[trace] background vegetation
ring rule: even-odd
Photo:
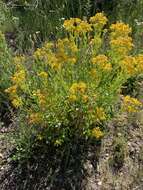
[[[48,39],[54,39],[60,35],[63,35],[63,29],[60,25],[63,23],[63,19],[66,19],[72,17],[80,17],[80,18],[92,16],[97,12],[104,11],[112,23],[117,20],[121,20],[126,23],[128,23],[132,26],[134,33],[133,32],[135,39],[140,38],[140,40],[136,40],[136,43],[141,47],[141,42],[142,28],[141,30],[143,4],[142,0],[129,0],[125,1],[121,0],[118,1],[114,0],[72,0],[74,1],[68,0],[62,0],[60,1],[56,0],[46,1],[42,0],[14,1],[6,1],[2,0],[6,3],[7,7],[11,14],[11,19],[13,22],[13,29],[11,27],[11,32],[12,30],[18,31],[14,34],[15,36],[16,44],[17,48],[20,52],[29,50],[36,46],[36,47],[44,41]]]

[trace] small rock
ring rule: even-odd
[[[0,152],[0,158],[3,158],[3,156]]]
[[[101,180],[100,182],[99,180],[98,185],[101,186],[102,184]]]

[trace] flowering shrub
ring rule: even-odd
[[[142,103],[138,100],[129,96],[125,96],[123,100],[123,108],[122,106],[123,110],[125,110],[127,112],[133,113],[138,112],[140,107],[142,107]]]
[[[67,38],[59,39],[55,42],[50,42],[46,43],[40,48],[35,51],[31,57],[18,56],[14,58],[15,73],[11,78],[11,86],[5,90],[9,95],[9,97],[14,107],[19,108],[20,119],[19,120],[21,125],[24,126],[25,131],[31,129],[31,135],[37,141],[46,140],[47,143],[51,143],[55,145],[60,145],[75,136],[79,138],[94,138],[99,141],[104,135],[104,123],[108,121],[114,114],[114,107],[119,98],[122,85],[132,76],[138,75],[143,72],[143,55],[132,56],[130,54],[134,46],[130,36],[131,28],[127,25],[121,22],[111,25],[109,30],[104,29],[108,19],[102,13],[98,13],[88,21],[77,18],[72,18],[64,22],[64,27],[67,33]],[[143,105],[137,100],[126,97],[123,102],[126,104],[131,104],[131,108],[127,110],[136,110]],[[133,105],[135,103],[135,109]]]

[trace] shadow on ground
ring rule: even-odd
[[[5,169],[3,173],[0,177],[0,189],[3,190],[61,190],[84,190],[84,187],[86,187],[86,180],[88,173],[88,168],[86,165],[87,162],[90,162],[96,172],[97,163],[100,150],[100,143],[96,147],[95,144],[96,143],[88,145],[84,142],[69,144],[64,147],[64,151],[57,149],[48,146],[43,148],[39,147],[34,151],[34,158],[25,162],[20,165],[14,162],[10,162],[9,167]]]

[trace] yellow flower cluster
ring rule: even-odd
[[[114,53],[116,53],[121,56],[125,56],[126,55],[132,50],[133,46],[132,39],[133,38],[129,37],[129,35],[131,32],[131,28],[127,25],[123,23],[119,22],[115,23],[117,24],[112,24],[110,28],[111,30],[110,39],[111,37],[110,41],[111,49],[113,49]]]
[[[92,60],[91,60],[93,64],[97,66],[97,67],[102,69],[104,71],[111,71],[112,69],[112,65],[109,63],[108,58],[108,57],[102,54],[101,54],[97,56],[92,58]],[[92,73],[94,76],[94,71],[96,70],[92,69]]]
[[[69,20],[65,20],[64,23],[64,27],[68,32],[72,32],[76,35],[77,34],[86,33],[92,31],[92,28],[90,24],[86,21],[84,21],[78,18],[72,18]]]
[[[87,87],[86,83],[82,82],[78,82],[80,83],[72,83],[74,84],[70,87],[69,91],[70,93],[69,100],[70,102],[74,102],[78,100],[79,96],[82,96],[82,99],[85,104],[88,100],[88,97],[85,93],[87,89]]]
[[[41,113],[31,113],[29,117],[29,124],[40,124],[41,120],[42,122],[42,117]]]
[[[105,24],[106,24],[108,20],[106,16],[102,13],[98,13],[94,16],[92,18],[91,16],[89,20],[90,22],[91,23],[92,23],[94,27],[98,29],[102,29]]]
[[[101,30],[106,23],[107,23],[107,19],[104,15],[103,13],[97,13],[95,16],[91,17],[90,16],[89,22],[91,23],[89,23],[86,21],[82,20],[78,18],[72,18],[68,20],[65,20],[63,25],[65,29],[69,32],[71,32],[75,34],[76,35],[82,34],[84,33],[91,32],[93,30],[92,27],[95,29]]]
[[[58,62],[65,63],[63,62],[67,61],[68,56],[67,55],[65,49],[66,47],[67,49],[69,44],[68,40],[64,39],[66,40],[62,40],[60,38],[57,42],[57,47],[56,58],[60,61]]]
[[[48,55],[47,58],[48,58],[47,61],[47,65],[48,63],[51,67],[53,69],[57,71],[60,70],[62,65],[61,64],[61,63],[55,55],[56,54],[52,53]]]
[[[117,37],[119,38],[113,39],[110,41],[111,48],[117,52],[118,54],[123,56],[127,55],[129,51],[131,51],[133,47],[132,38],[130,37],[125,37],[127,38],[121,37]]]
[[[105,111],[103,107],[101,107],[97,106],[97,107],[89,109],[89,112],[92,120],[97,123],[101,121],[105,121],[107,117]],[[93,101],[96,101],[97,96],[96,94],[94,99],[96,99]]]
[[[86,83],[82,82],[78,82],[80,83],[73,83],[73,84],[70,88],[70,90],[69,90],[71,94],[74,94],[78,92],[82,93],[86,93],[85,92],[87,88],[87,87]]]
[[[91,72],[90,73],[93,78],[97,78],[97,70],[95,69],[91,69]]]
[[[39,73],[38,72],[38,76],[45,80],[47,79],[48,75],[48,73],[44,71],[43,71]]]
[[[17,91],[17,87],[18,86],[14,85],[5,90],[5,92],[11,94],[15,95]]]
[[[51,67],[52,69],[56,70],[60,70],[61,68],[61,63],[59,59],[58,61],[58,59],[55,54],[55,53],[52,52],[52,49],[48,48],[50,49],[46,49],[46,47],[47,47],[49,43],[45,44],[42,48],[38,48],[34,53],[33,57],[37,60],[44,61],[44,63],[45,63]],[[49,47],[51,44],[50,42],[50,44]]]
[[[75,40],[71,40],[70,42],[69,40],[69,49],[71,52],[72,53],[77,53],[78,52],[78,48],[74,41]]]
[[[101,131],[100,127],[95,127],[97,128],[93,128],[91,133],[92,137],[95,137],[97,139],[101,139],[104,135],[105,134]]]
[[[58,39],[54,47],[54,43],[52,46],[52,43],[47,43],[41,48],[36,50],[34,53],[33,57],[38,61],[44,61],[45,64],[50,66],[53,69],[57,71],[60,70],[65,63],[75,64],[77,61],[77,57],[78,48],[74,41],[75,40],[70,39],[70,40],[67,38],[63,38],[65,39]]]
[[[132,31],[128,24],[125,24],[121,22],[117,22],[116,24],[112,24],[110,28],[112,32],[111,34],[113,39],[114,38],[115,38],[119,36],[122,37],[120,36],[124,37],[128,36]]]
[[[33,56],[35,59],[43,60],[41,59],[45,58],[45,54],[46,52],[41,48],[42,49],[38,48],[37,49],[34,53]]]
[[[141,108],[143,105],[140,101],[135,98],[133,98],[129,96],[125,96],[123,99],[123,110],[127,111],[128,112],[135,113],[133,112],[138,112]]]
[[[42,61],[46,61],[52,52],[51,50],[54,46],[55,45],[51,42],[46,42],[48,43],[45,43],[43,47],[39,48],[37,48],[33,55],[34,59],[40,61],[38,60]]]
[[[81,23],[81,19],[77,18],[70,18],[69,20],[65,20],[64,23],[64,25],[63,25],[65,29],[69,32],[73,32],[75,30],[76,26],[77,26]]]
[[[97,120],[97,121],[101,121],[106,120],[106,115],[104,109],[102,107],[98,107],[97,106],[95,115]]]
[[[92,31],[92,27],[91,26],[88,22],[84,21],[82,21],[79,26],[76,27],[75,32],[75,33],[79,34],[82,33],[91,32]]]
[[[92,63],[94,64],[98,64],[107,63],[108,61],[108,57],[103,54],[97,56],[93,58],[92,59]]]
[[[24,70],[20,70],[16,72],[11,79],[13,83],[19,85],[17,86],[21,86],[25,80],[26,76],[26,74]]]
[[[23,103],[21,97],[20,98],[17,94],[17,87],[18,89],[17,85],[14,85],[5,90],[5,92],[9,94],[10,99],[14,107],[17,108],[21,107]]]
[[[126,56],[121,60],[120,64],[122,69],[125,73],[130,75],[131,76],[142,73],[143,71],[143,55],[141,54],[138,55],[134,57],[132,56]]]
[[[22,64],[24,61],[25,63],[26,57],[22,55],[23,56],[16,56],[13,58],[13,62],[15,65],[20,64]]]
[[[70,58],[69,57],[68,62],[71,64],[75,64],[77,61],[78,60],[74,57]]]
[[[74,102],[78,100],[77,96],[74,94],[70,94],[68,98],[70,102]]]
[[[18,108],[19,107],[23,105],[22,98],[18,96],[17,92],[19,88],[20,89],[24,90],[25,88],[26,74],[24,70],[18,70],[18,71],[14,73],[14,74],[11,78],[11,80],[13,84],[12,86],[5,90],[5,92],[9,94],[10,99],[14,107]]]
[[[125,56],[125,57],[121,62],[121,68],[124,70],[122,71],[126,71],[124,72],[132,76],[133,75],[137,73],[136,62],[136,61],[135,57],[129,56]]]
[[[15,96],[12,101],[13,106],[16,108],[18,108],[22,106],[23,104],[21,97]]]
[[[70,64],[75,64],[77,60],[76,55],[76,54],[78,51],[77,45],[75,44],[74,40],[70,40],[66,38],[62,39],[59,39],[57,43],[57,49],[56,56],[60,63],[61,62],[63,64],[67,62],[72,63]]]

